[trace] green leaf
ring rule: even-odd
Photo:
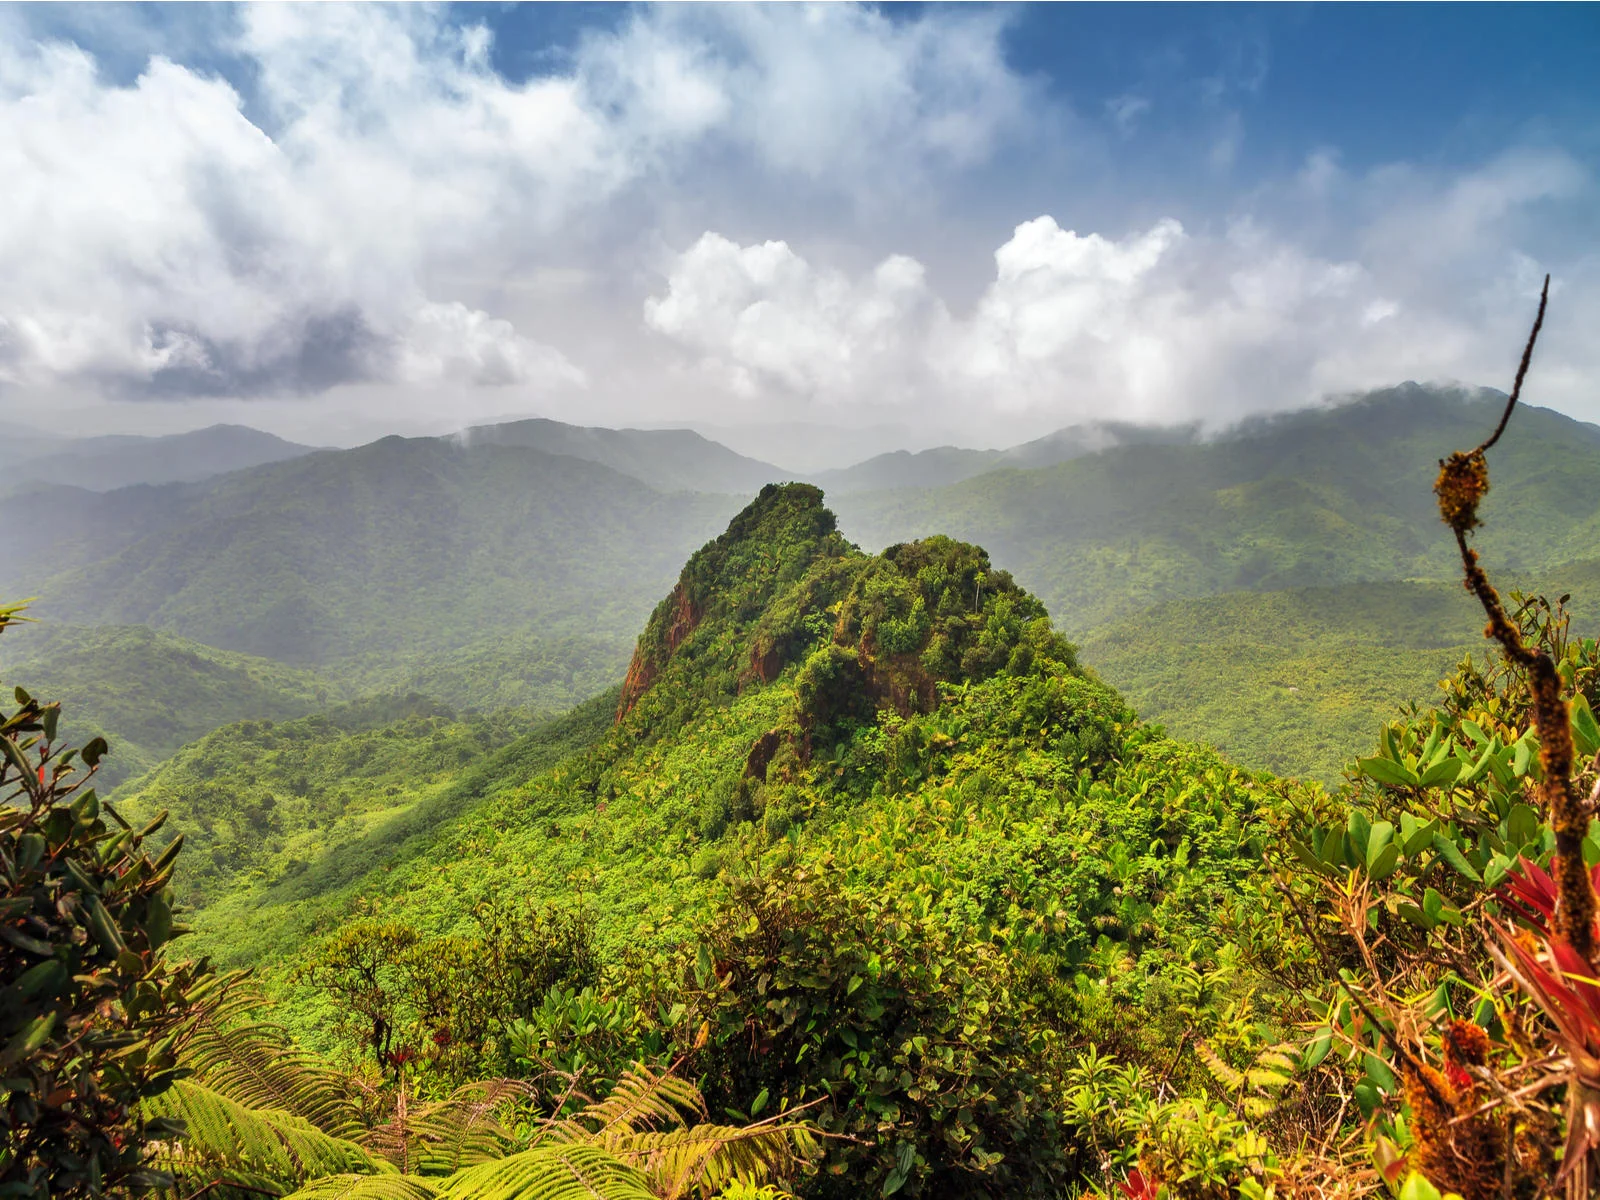
[[[1430,845],[1433,833],[1438,828],[1435,819],[1420,823],[1408,813],[1402,815],[1401,823],[1403,842],[1403,853],[1408,857],[1413,856],[1425,847]],[[1407,829],[1408,822],[1410,826],[1409,833]]]
[[[1302,1060],[1302,1068],[1306,1070],[1313,1069],[1326,1059],[1332,1047],[1332,1028],[1325,1028],[1320,1031],[1307,1048]]]
[[[1357,861],[1353,865],[1364,865],[1367,854],[1368,842],[1371,830],[1371,826],[1367,816],[1358,809],[1350,813],[1347,826],[1351,852]]]
[[[1399,1080],[1387,1063],[1380,1057],[1369,1052],[1364,1059],[1365,1076],[1386,1093],[1394,1093],[1398,1088]]]
[[[1473,868],[1457,845],[1441,831],[1436,831],[1432,839],[1432,845],[1442,858],[1459,873],[1471,881],[1481,883],[1482,879],[1477,870]]]
[[[36,1017],[9,1041],[0,1053],[0,1066],[8,1066],[36,1050],[49,1038],[58,1017],[55,1011]]]
[[[1452,756],[1446,757],[1430,766],[1420,775],[1419,784],[1424,787],[1436,787],[1453,781],[1459,777],[1465,765],[1461,760]]]
[[[1371,1083],[1363,1082],[1354,1087],[1353,1094],[1358,1106],[1364,1117],[1370,1118],[1378,1108],[1381,1102],[1381,1097],[1377,1089]]]
[[[1343,851],[1344,831],[1337,826],[1329,830],[1323,841],[1319,853],[1320,857],[1325,863],[1335,866],[1340,865],[1343,861],[1344,855]]]
[[[1536,811],[1530,805],[1518,803],[1513,805],[1507,820],[1508,842],[1517,847],[1527,846],[1536,841],[1540,833],[1540,820]]]
[[[1357,759],[1358,772],[1384,785],[1395,787],[1412,787],[1418,785],[1418,779],[1414,771],[1402,764],[1383,757]]]
[[[37,964],[25,971],[11,986],[0,992],[0,996],[12,1003],[29,998],[40,993],[51,995],[57,993],[68,981],[67,968],[58,960],[54,958]]]
[[[1495,854],[1484,870],[1484,885],[1489,888],[1494,888],[1503,880],[1510,871],[1512,860],[1503,854]]]
[[[1392,843],[1395,831],[1394,827],[1389,821],[1381,820],[1371,825],[1366,845],[1366,854],[1367,864],[1369,868],[1383,852]]]
[[[1396,912],[1402,917],[1426,931],[1430,931],[1435,928],[1438,922],[1426,914],[1420,907],[1407,903],[1402,903],[1397,906]]]
[[[1429,921],[1435,924],[1439,921],[1444,905],[1443,896],[1435,889],[1429,886],[1425,891],[1422,908]]]
[[[1586,697],[1580,692],[1573,700],[1571,708],[1571,721],[1573,740],[1580,756],[1589,757],[1600,751],[1600,726]]]
[[[1393,874],[1398,865],[1400,857],[1400,846],[1391,843],[1382,850],[1368,868],[1368,876],[1375,881],[1383,881]]]
[[[1513,748],[1512,771],[1516,777],[1526,777],[1529,773],[1532,762],[1537,749],[1537,742],[1531,735],[1531,731],[1517,741]]]

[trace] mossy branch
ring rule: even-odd
[[[1558,859],[1555,865],[1558,899],[1555,921],[1557,933],[1587,961],[1594,962],[1596,898],[1583,858],[1582,848],[1592,814],[1574,786],[1570,716],[1555,663],[1544,650],[1526,644],[1485,573],[1477,553],[1466,543],[1469,532],[1478,525],[1477,507],[1490,486],[1485,454],[1501,437],[1517,404],[1546,311],[1550,280],[1546,275],[1537,314],[1520,361],[1512,391],[1500,420],[1490,437],[1470,452],[1455,452],[1443,461],[1435,489],[1443,521],[1452,529],[1462,561],[1465,587],[1476,596],[1489,618],[1484,635],[1497,641],[1508,658],[1528,674],[1543,772],[1540,794],[1555,834]]]

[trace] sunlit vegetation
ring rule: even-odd
[[[867,554],[843,536],[814,486],[769,486],[687,562],[643,624],[622,682],[554,719],[511,707],[457,711],[422,693],[373,698],[298,717],[223,723],[106,802],[89,790],[104,744],[69,751],[61,710],[24,692],[0,719],[1,1051],[8,1073],[0,1183],[14,1196],[94,1196],[109,1190],[361,1200],[530,1200],[534,1197],[1129,1197],[1136,1200],[1396,1195],[1406,1200],[1589,1195],[1595,1166],[1600,1015],[1592,990],[1599,841],[1587,833],[1600,761],[1600,649],[1584,623],[1594,601],[1491,588],[1496,524],[1549,515],[1526,445],[1509,435],[1492,506],[1483,449],[1455,458],[1438,485],[1449,549],[1473,586],[1365,583],[1167,603],[1090,640],[1091,671],[1033,595],[977,545],[935,534]],[[1330,415],[1329,471],[1295,467],[1333,513],[1338,459],[1376,450]],[[1571,555],[1571,527],[1529,536],[1521,568]],[[1386,518],[1327,545],[1340,571]],[[499,670],[492,646],[460,666],[462,681]],[[1142,719],[1111,678],[1168,717],[1169,730]],[[1430,535],[1408,544],[1409,563],[1445,563]],[[1516,584],[1582,584],[1592,563]],[[1269,688],[1311,690],[1296,722]],[[1236,760],[1320,774],[1329,786],[1274,775]]]

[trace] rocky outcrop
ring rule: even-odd
[[[661,669],[674,652],[693,632],[704,615],[681,580],[651,622],[636,648],[623,684],[616,720],[620,722],[654,682]],[[658,618],[666,616],[665,628],[658,631]]]

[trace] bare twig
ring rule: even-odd
[[[1498,642],[1508,660],[1526,671],[1532,696],[1534,721],[1540,740],[1540,760],[1544,776],[1538,790],[1555,834],[1558,861],[1554,864],[1558,895],[1555,923],[1558,934],[1586,961],[1594,961],[1596,897],[1581,851],[1591,817],[1589,806],[1579,797],[1573,777],[1574,748],[1571,737],[1568,708],[1554,661],[1543,649],[1526,644],[1483,569],[1476,552],[1467,545],[1467,534],[1479,524],[1476,508],[1490,485],[1484,453],[1502,434],[1518,400],[1547,306],[1549,279],[1547,275],[1537,314],[1520,362],[1512,392],[1498,426],[1487,440],[1470,452],[1455,452],[1442,462],[1435,488],[1443,521],[1453,530],[1463,568],[1465,586],[1479,601],[1489,620],[1484,634]]]
[[[1499,422],[1491,436],[1472,453],[1480,454],[1494,446],[1506,428],[1513,410],[1518,402],[1525,377],[1530,365],[1533,350],[1544,320],[1548,298],[1550,277],[1547,273],[1544,280],[1536,317],[1522,355],[1508,402]]]

